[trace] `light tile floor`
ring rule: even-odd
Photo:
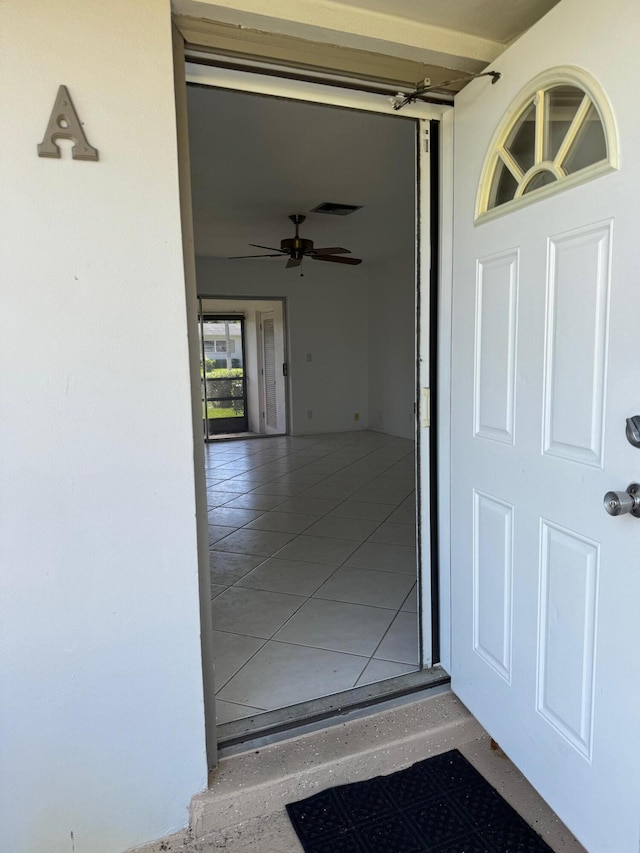
[[[218,724],[275,709],[419,669],[415,536],[415,462],[413,441],[366,431],[298,437],[282,436],[210,443],[205,447]]]

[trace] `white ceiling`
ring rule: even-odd
[[[558,0],[340,0],[340,5],[383,13],[391,13],[397,17],[424,23],[506,44],[528,28],[560,1]]]
[[[202,87],[188,87],[195,244],[196,254],[221,257],[257,253],[248,243],[279,247],[281,238],[293,236],[293,226],[286,217],[296,212],[309,216],[301,228],[301,236],[312,239],[318,247],[339,245],[351,249],[353,255],[368,261],[400,252],[413,252],[416,124],[410,120]],[[362,209],[344,217],[309,212],[324,201],[362,205]],[[239,264],[283,263],[280,259],[235,262]]]
[[[204,18],[244,30],[291,36],[315,42],[382,54],[446,69],[477,71],[498,57],[506,45],[556,5],[559,0],[267,0],[171,0],[174,13],[194,19]]]

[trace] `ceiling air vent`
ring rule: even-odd
[[[361,205],[355,205],[326,202],[319,205],[311,211],[326,214],[344,216],[348,215],[361,208]]]

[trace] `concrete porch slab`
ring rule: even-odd
[[[235,853],[300,853],[301,848],[285,811],[285,805],[329,787],[394,772],[438,753],[457,747],[558,853],[584,853],[584,849],[501,752],[491,748],[489,737],[460,701],[450,691],[440,695],[415,701],[225,758],[211,775],[209,790],[192,798],[190,831],[138,849],[138,853],[212,853],[220,850]]]

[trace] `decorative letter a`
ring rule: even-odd
[[[60,85],[43,140],[38,146],[38,156],[43,157],[60,158],[61,154],[57,139],[67,139],[73,141],[72,158],[80,160],[98,160],[98,150],[90,145],[85,135],[66,86]]]

